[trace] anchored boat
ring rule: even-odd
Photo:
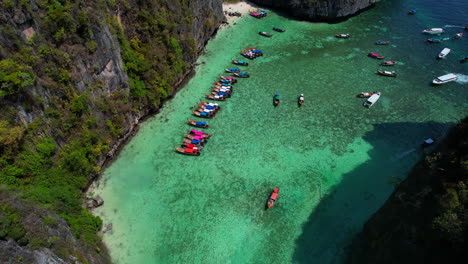
[[[264,31],[260,31],[262,32],[259,32],[259,35],[267,37],[272,37],[273,35]]]
[[[350,38],[350,34],[335,34],[335,37],[338,38]]]
[[[384,56],[380,55],[374,52],[371,52],[367,55],[370,57],[378,59],[383,59],[386,57]]]
[[[452,50],[448,48],[444,48],[438,55],[438,58],[441,59],[446,57],[451,51]]]
[[[363,104],[363,106],[364,106],[368,108],[372,107],[375,102],[377,102],[380,97],[381,93],[379,92],[378,92],[374,94],[367,99]]]
[[[440,28],[432,28],[430,29],[426,29],[422,31],[423,33],[430,34],[440,34],[444,33],[444,29]]]
[[[279,189],[280,188],[275,188],[269,198],[267,202],[267,209],[273,207],[278,197]]]
[[[458,76],[452,73],[448,74],[445,75],[441,76],[440,76],[433,80],[433,84],[439,85],[440,84],[448,83],[449,82],[456,81],[458,78]]]
[[[396,71],[390,71],[378,70],[377,73],[384,76],[392,77],[396,77],[398,75],[394,72]]]

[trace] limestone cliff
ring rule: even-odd
[[[6,0],[0,2],[0,138],[0,184],[19,193],[21,200],[33,200],[36,206],[43,206],[49,210],[47,219],[61,217],[54,222],[59,223],[58,234],[45,232],[46,242],[62,236],[75,236],[65,240],[76,254],[65,254],[61,261],[76,263],[101,263],[109,261],[95,233],[102,227],[100,220],[82,208],[82,196],[90,181],[99,173],[104,163],[133,132],[140,119],[151,113],[157,112],[163,102],[174,94],[181,83],[186,79],[205,44],[225,18],[222,12],[222,0],[193,0],[189,1],[149,0],[76,1],[66,0]],[[0,224],[7,222],[13,231],[0,234],[0,252],[11,252],[3,260],[10,262],[43,256],[48,253],[59,255],[60,247],[54,247],[52,243],[41,244],[33,239],[22,240],[15,230],[42,228],[41,217],[27,214],[28,206],[16,206],[11,220],[11,214],[0,211]],[[97,247],[101,260],[93,257]],[[87,248],[94,252],[78,252]],[[72,256],[82,255],[76,262]],[[79,247],[79,242],[90,247]],[[62,263],[57,259],[49,263]]]
[[[397,188],[381,209],[370,218],[359,237],[354,243],[350,250],[349,263],[379,263],[383,264],[398,263],[402,264],[419,263],[456,263],[467,259],[468,231],[468,117],[451,131],[434,153],[426,156],[424,160],[417,164],[408,176]]]
[[[380,0],[253,0],[251,1],[262,5],[277,8],[288,13],[297,18],[313,21],[334,21],[343,19],[351,16],[362,10],[370,7]]]

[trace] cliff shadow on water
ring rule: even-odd
[[[421,149],[421,142],[428,137],[436,137],[439,141],[454,123],[440,123],[431,121],[422,123],[396,123],[374,124],[374,129],[366,133],[362,138],[371,145],[372,149],[367,153],[370,159],[353,170],[343,175],[341,182],[324,195],[302,228],[302,233],[296,241],[296,247],[292,263],[343,263],[346,256],[349,252],[349,244],[360,231],[367,220],[385,201],[399,182],[405,178],[407,173],[416,162],[422,158],[425,153],[429,153],[433,148]]]

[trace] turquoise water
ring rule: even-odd
[[[463,25],[468,6],[465,0],[444,1],[444,5],[435,1],[429,8],[423,0],[383,1],[375,8],[340,24],[321,24],[296,21],[271,13],[263,20],[244,17],[234,26],[221,30],[208,45],[194,77],[170,102],[166,103],[160,114],[145,121],[139,132],[125,147],[117,159],[104,173],[95,192],[104,198],[106,204],[95,212],[107,223],[113,223],[113,231],[103,236],[115,263],[342,263],[348,245],[370,215],[378,209],[405,174],[424,154],[418,145],[429,136],[443,137],[452,124],[467,114],[467,83],[468,63],[462,64],[458,61],[468,54],[468,37],[439,44],[427,44],[421,31],[426,28],[446,26],[449,36],[463,30],[452,26]],[[191,129],[185,122],[192,117],[191,108],[208,93],[210,84],[229,66],[230,58],[239,58],[239,49],[254,45],[266,53],[246,67],[253,77],[241,80],[235,85],[233,97],[221,104],[223,109],[211,120],[207,132],[214,135],[200,157],[183,156],[174,152],[173,147],[179,145],[184,134]],[[397,79],[375,75],[379,62],[366,56],[371,50],[403,63],[392,68],[398,73]],[[363,100],[354,96],[360,92],[381,91],[383,96],[370,110],[362,106]],[[459,73],[460,81],[437,87],[429,85],[433,78],[450,72]],[[278,203],[271,210],[264,211],[265,201],[275,186],[280,188]],[[288,29],[286,33],[275,33],[271,39],[258,36],[260,30],[269,31],[275,25]],[[434,58],[445,46],[453,50],[446,59],[438,61]],[[271,105],[274,92],[281,92],[282,104],[275,108]],[[333,37],[335,33],[350,33],[353,37],[342,41]],[[392,40],[392,45],[375,47],[374,42],[380,39]],[[297,96],[304,92],[306,100],[304,107],[297,108]],[[406,11],[418,7],[419,14],[408,17]]]

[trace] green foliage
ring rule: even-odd
[[[463,238],[463,222],[459,219],[457,214],[451,211],[447,211],[440,216],[436,217],[433,222],[433,227],[439,234],[443,239],[450,241],[461,241]]]
[[[8,205],[2,205],[0,208],[0,239],[5,240],[10,238],[24,245],[28,241],[22,238],[26,235],[26,230],[20,222],[20,216],[18,211]]]
[[[79,238],[83,238],[90,242],[95,242],[96,238],[95,233],[102,229],[102,220],[98,217],[93,215],[86,210],[82,209],[80,214],[71,217],[68,215],[63,215],[63,218],[66,219],[72,230],[75,235]]]
[[[31,68],[20,65],[11,59],[5,59],[0,61],[0,97],[8,95],[15,94],[21,91],[25,87],[33,85],[36,77],[28,71]]]

